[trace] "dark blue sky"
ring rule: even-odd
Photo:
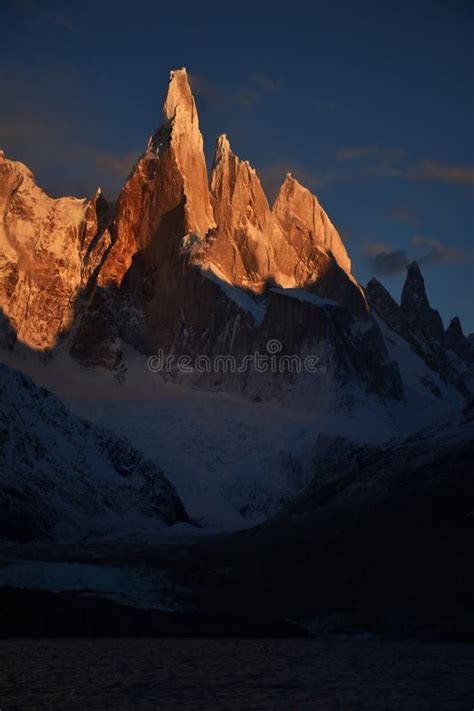
[[[186,66],[192,77],[209,162],[218,133],[226,132],[236,153],[253,164],[271,194],[288,170],[314,191],[342,234],[362,284],[375,273],[398,300],[406,261],[416,256],[420,260],[433,307],[439,308],[446,324],[453,315],[460,315],[467,333],[474,330],[474,260],[473,237],[474,144],[473,140],[474,16],[472,3],[441,2],[261,3],[113,2],[45,2],[38,0],[0,0],[2,74],[0,78],[0,143],[9,157],[25,161],[33,170],[40,185],[53,194],[89,195],[99,183],[112,198],[150,135],[161,122],[161,106],[170,68]]]

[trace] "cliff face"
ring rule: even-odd
[[[467,365],[474,365],[474,345],[470,341],[464,334],[461,323],[458,317],[454,317],[446,330],[445,339],[446,348],[447,348],[453,352]]]
[[[227,137],[223,135],[218,139],[211,177],[210,189],[217,227],[205,249],[205,255],[200,258],[201,265],[229,283],[257,293],[264,291],[267,282],[274,279],[276,270],[275,255],[272,243],[273,224],[269,205],[257,175],[248,162],[241,161],[231,150]]]
[[[176,354],[248,353],[250,349],[264,348],[266,340],[277,332],[298,351],[314,347],[316,334],[325,334],[321,352],[342,350],[331,342],[343,328],[349,344],[332,360],[349,380],[357,357],[352,346],[351,319],[369,319],[364,293],[350,273],[350,262],[339,235],[313,195],[288,176],[272,211],[254,168],[234,154],[225,135],[218,139],[209,188],[196,109],[185,70],[172,71],[163,109],[164,123],[151,139],[120,195],[112,228],[115,241],[99,272],[98,285],[79,326],[72,353],[84,362],[115,365],[121,357],[116,345],[126,341],[147,355],[159,349]],[[252,377],[217,377],[201,374],[195,377],[201,384],[240,390],[244,387],[256,395],[280,387],[264,385],[259,375],[252,387]],[[331,299],[350,313],[343,326],[335,327],[320,303],[291,298],[289,291],[308,290],[323,299]],[[304,310],[314,312],[307,322],[320,319],[317,328],[303,327],[292,333]],[[380,337],[375,352],[383,353],[383,343]]]
[[[121,192],[112,225],[110,212],[100,190],[89,203],[73,198],[51,199],[38,188],[27,168],[2,158],[2,194],[4,199],[2,287],[2,307],[19,339],[29,346],[42,349],[54,347],[60,333],[71,328],[76,298],[90,286],[91,277],[97,273],[97,289],[118,296],[121,304],[131,304],[142,312],[145,332],[137,335],[138,340],[161,341],[160,326],[166,328],[168,343],[174,339],[180,311],[189,307],[189,291],[198,288],[209,292],[209,286],[196,286],[196,272],[211,273],[219,280],[257,295],[272,287],[291,288],[310,288],[321,296],[337,300],[359,316],[367,312],[362,291],[350,273],[350,260],[337,232],[315,197],[288,175],[271,210],[255,171],[232,152],[226,136],[219,137],[209,189],[197,112],[185,69],[172,71],[163,109],[164,124],[152,137]],[[89,313],[103,312],[104,295],[95,294],[89,304]]]
[[[271,210],[255,170],[245,161],[241,161],[232,151],[227,137],[223,135],[218,139],[211,177],[210,190],[217,227],[212,233],[199,264],[227,282],[258,294],[263,293],[268,285],[289,289],[299,288],[311,290],[323,297],[334,299],[361,317],[368,311],[362,291],[350,272],[351,264],[341,238],[315,197],[288,174]]]
[[[98,192],[91,202],[74,198],[51,199],[37,186],[32,173],[21,163],[8,160],[0,152],[0,305],[5,319],[19,340],[34,350],[43,351],[54,347],[60,335],[72,326],[76,298],[87,288],[101,264],[111,239],[108,230],[108,209],[104,199]]]
[[[114,242],[98,274],[97,287],[80,322],[72,348],[75,356],[88,364],[101,363],[114,367],[120,359],[120,342],[129,342],[145,353],[159,347],[171,348],[181,325],[181,314],[186,312],[194,281],[191,267],[190,252],[204,243],[208,234],[215,226],[198,117],[185,69],[172,71],[163,108],[164,123],[149,140],[145,151],[138,161],[120,194],[112,227]]]
[[[336,229],[314,195],[313,195],[288,173],[277,195],[272,211],[278,221],[287,240],[305,263],[310,262],[313,249],[322,249],[333,257],[341,268],[349,275],[351,270],[351,263],[345,247]],[[308,270],[308,277],[313,273]]]
[[[412,324],[414,328],[418,329],[428,340],[443,343],[445,334],[443,324],[440,316],[437,310],[431,308],[426,294],[425,283],[417,262],[413,262],[408,266],[406,280],[402,291],[401,300],[401,308],[407,322]]]
[[[199,129],[198,116],[185,69],[172,71],[163,109],[164,123],[149,140],[145,152],[139,160],[119,196],[115,221],[116,240],[99,277],[99,286],[120,286],[132,263],[134,256],[139,254],[143,261],[153,269],[160,268],[166,262],[176,260],[180,252],[195,241],[203,240],[208,232],[215,224],[210,200],[202,137]]]
[[[278,339],[287,355],[317,353],[328,373],[326,380],[301,374],[194,374],[186,378],[199,385],[243,392],[254,397],[303,400],[316,408],[324,402],[345,402],[347,390],[354,388],[397,400],[403,397],[403,385],[360,285],[351,273],[351,262],[340,236],[315,196],[288,173],[271,209],[255,170],[233,153],[226,135],[218,139],[209,185],[197,112],[185,69],[172,71],[163,107],[163,124],[149,140],[120,194],[114,216],[99,190],[90,202],[73,198],[52,199],[42,192],[25,166],[0,158],[2,225],[0,235],[0,296],[2,341],[11,347],[15,338],[38,351],[55,349],[62,333],[69,333],[67,344],[73,356],[85,364],[119,368],[126,343],[148,356],[161,349],[166,353],[200,355],[230,354],[244,356],[257,350],[265,353],[267,340]],[[400,307],[374,283],[367,291],[375,311],[433,367],[440,369],[439,349],[446,341],[440,317],[428,304],[419,268],[412,266]],[[456,379],[453,365],[442,366],[452,382]],[[459,351],[459,339],[453,330],[451,341]]]
[[[426,292],[424,281],[418,265],[416,261],[408,266],[406,279],[403,287],[400,306],[398,305],[383,286],[374,278],[367,284],[366,293],[369,304],[390,330],[409,344],[411,349],[432,371],[440,376],[442,382],[453,385],[463,395],[469,398],[469,387],[465,380],[464,367],[460,369],[449,355],[450,349],[458,356],[462,357],[458,351],[464,347],[464,356],[468,351],[468,341],[466,347],[459,321],[455,319],[445,334],[441,318],[437,310],[431,308]],[[426,386],[441,397],[440,389],[433,386],[432,379],[421,378]]]
[[[334,300],[348,308],[355,315],[362,318],[367,315],[368,310],[363,291],[351,273],[351,262],[341,239],[336,229],[314,195],[313,195],[288,173],[273,206],[272,212],[286,240],[290,244],[298,258],[298,263],[296,267],[298,286],[312,291],[323,297]]]

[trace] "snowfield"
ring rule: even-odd
[[[412,373],[407,402],[387,404],[354,391],[355,410],[336,415],[322,412],[315,414],[287,408],[273,402],[252,402],[241,397],[195,390],[164,382],[159,374],[148,372],[146,359],[130,349],[126,354],[127,370],[125,381],[119,384],[107,370],[83,368],[66,355],[59,356],[53,364],[26,357],[20,365],[40,383],[60,396],[72,412],[123,437],[161,468],[174,486],[188,513],[203,528],[190,531],[191,535],[251,527],[268,518],[303,489],[314,473],[315,443],[319,434],[346,437],[357,443],[381,443],[396,437],[402,437],[446,416],[453,396],[452,406],[454,414],[459,413],[458,397],[449,392],[444,393],[449,400],[435,398],[418,379],[430,372],[416,354],[402,352],[405,344],[391,334],[390,339],[401,368]]]
[[[105,535],[113,531],[133,528],[155,532],[181,522],[191,523],[173,486],[155,463],[144,458],[142,453],[106,429],[97,427],[69,412],[60,400],[49,391],[40,387],[24,374],[0,364],[0,506],[0,538],[26,542],[36,538],[78,541],[92,534]]]

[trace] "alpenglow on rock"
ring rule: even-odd
[[[159,348],[176,353],[245,350],[256,346],[268,324],[258,324],[249,314],[267,314],[268,323],[276,324],[274,309],[263,307],[273,304],[279,312],[282,295],[275,297],[271,289],[293,290],[306,289],[324,299],[329,299],[348,309],[352,317],[368,319],[368,311],[363,292],[350,272],[350,262],[339,235],[315,198],[293,178],[286,179],[275,208],[271,209],[255,170],[233,153],[226,135],[219,136],[208,188],[203,148],[196,108],[185,69],[172,72],[163,107],[164,124],[152,137],[121,193],[111,231],[116,239],[98,275],[98,286],[78,330],[73,349],[74,355],[88,364],[117,362],[117,351],[104,356],[107,340],[115,350],[118,343],[129,343],[148,355]],[[298,348],[316,337],[316,332],[303,333],[298,339]],[[290,316],[301,302],[293,301],[287,310],[288,330],[292,328]],[[262,333],[255,331],[261,325]]]
[[[196,108],[185,69],[172,71],[163,109],[164,124],[152,137],[120,195],[115,219],[116,241],[99,275],[99,284],[120,286],[137,253],[148,268],[156,270],[178,259],[181,252],[189,249],[188,262],[199,268],[208,269],[231,284],[260,294],[268,284],[289,288],[298,288],[317,281],[318,276],[326,271],[326,262],[335,262],[355,285],[350,273],[350,261],[339,235],[315,197],[293,179],[284,182],[275,210],[271,210],[256,172],[247,161],[241,161],[232,151],[225,134],[218,139],[209,189],[203,147]],[[287,222],[299,220],[297,230],[303,228],[301,240],[306,246],[300,244],[293,228],[286,230]]]
[[[317,247],[326,251],[332,255],[340,267],[349,274],[351,270],[351,261],[341,238],[336,229],[314,195],[300,184],[292,175],[288,173],[278,193],[272,209],[273,214],[278,221],[286,238],[294,247],[296,251],[306,261],[310,258],[311,249]]]
[[[32,349],[42,351],[54,348],[60,335],[72,326],[76,298],[88,288],[108,249],[111,239],[108,229],[108,209],[106,201],[98,192],[91,201],[69,197],[52,199],[37,186],[32,172],[22,163],[8,160],[0,151],[0,306],[5,320],[17,339]]]
[[[151,137],[121,191],[114,216],[99,191],[90,202],[71,198],[51,199],[38,188],[27,168],[0,158],[3,224],[0,240],[0,342],[12,348],[15,338],[33,349],[57,350],[59,341],[82,364],[110,368],[121,378],[125,370],[124,353],[130,345],[145,356],[161,351],[175,355],[243,355],[264,351],[270,338],[280,340],[284,355],[317,354],[326,377],[289,373],[193,373],[188,379],[193,385],[240,392],[253,398],[303,402],[310,408],[331,407],[334,402],[346,408],[369,392],[383,399],[403,399],[404,391],[398,368],[361,286],[351,272],[351,262],[343,241],[316,197],[288,173],[271,208],[253,166],[236,156],[225,134],[218,138],[209,184],[198,116],[186,69],[171,71],[163,106],[163,124]],[[367,291],[375,311],[433,369],[464,392],[454,361],[441,353],[447,342],[439,314],[429,306],[418,266],[411,266],[400,307],[375,282]]]
[[[217,142],[210,183],[211,197],[217,224],[205,249],[204,256],[195,260],[202,268],[207,268],[230,284],[244,288],[256,293],[263,292],[268,282],[285,287],[297,287],[294,268],[298,260],[295,252],[284,238],[274,220],[266,197],[257,174],[247,161],[240,160],[232,151],[227,136],[221,135]]]
[[[115,221],[116,239],[109,256],[99,275],[99,284],[105,286],[119,286],[132,264],[133,257],[139,252],[144,263],[154,269],[162,267],[164,262],[176,261],[180,250],[194,240],[202,240],[215,224],[210,200],[202,137],[199,127],[198,116],[185,68],[170,72],[169,84],[163,107],[164,123],[149,140],[145,153],[141,156],[119,196]]]
[[[350,272],[350,261],[339,235],[315,197],[292,178],[286,178],[272,211],[255,171],[232,152],[226,136],[219,137],[209,189],[204,153],[196,107],[185,68],[172,71],[163,106],[164,125],[152,136],[120,194],[114,220],[100,191],[89,201],[73,198],[51,199],[37,186],[28,168],[0,157],[3,220],[0,235],[0,304],[2,316],[18,340],[35,349],[54,349],[61,334],[75,329],[74,320],[81,321],[84,304],[97,316],[96,322],[103,322],[103,308],[99,316],[98,297],[80,299],[86,293],[111,288],[125,292],[129,303],[143,312],[148,329],[159,329],[164,317],[172,340],[174,312],[178,313],[189,292],[189,268],[213,272],[219,280],[259,295],[269,287],[309,288],[324,297],[336,299],[360,316],[366,309],[363,294]],[[125,277],[130,283],[121,288]]]
[[[339,234],[313,195],[288,173],[271,210],[257,174],[248,161],[242,161],[232,151],[227,136],[223,135],[218,138],[210,185],[211,197],[217,227],[194,261],[231,285],[243,288],[258,294],[264,292],[268,285],[289,289],[300,288],[316,291],[320,296],[335,299],[360,315],[367,310],[362,290],[350,273],[351,263]]]

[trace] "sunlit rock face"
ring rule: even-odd
[[[88,286],[103,258],[110,243],[110,235],[107,229],[107,209],[105,200],[99,193],[90,201],[69,197],[54,199],[45,194],[36,184],[32,172],[21,163],[8,160],[0,151],[0,306],[4,321],[15,334],[17,339],[33,349],[43,351],[54,347],[60,335],[72,326],[76,299]]]
[[[279,223],[287,240],[293,247],[304,263],[310,264],[312,252],[316,249],[321,249],[332,255],[342,269],[349,274],[351,270],[351,263],[345,247],[336,229],[314,195],[300,184],[289,172],[281,187],[274,203],[272,212]],[[305,280],[311,273],[311,269],[309,268]]]
[[[165,125],[153,136],[152,146],[158,153],[169,149],[182,179],[187,232],[202,238],[215,223],[209,196],[207,172],[203,149],[203,140],[199,127],[198,116],[185,68],[171,72],[169,86],[164,105]]]
[[[197,112],[185,69],[171,71],[169,84],[163,107],[164,124],[150,139],[145,152],[139,160],[119,196],[115,221],[116,241],[100,274],[99,284],[105,286],[120,286],[125,275],[131,266],[133,257],[139,252],[144,263],[152,269],[158,268],[166,262],[175,261],[182,250],[195,240],[202,240],[215,224],[209,194],[207,172]]]
[[[200,264],[229,283],[249,290],[255,293],[261,293],[267,284],[297,287],[294,270],[297,259],[294,251],[285,240],[273,218],[268,202],[256,172],[247,161],[240,160],[232,151],[227,137],[223,135],[218,138],[210,184],[211,196],[217,226],[206,246],[205,256]],[[278,257],[284,270],[279,272]]]
[[[160,347],[171,347],[182,326],[182,318],[199,295],[194,293],[195,276],[192,269],[190,255],[193,248],[203,243],[215,224],[209,193],[207,172],[197,112],[185,68],[171,72],[163,109],[164,123],[149,140],[145,152],[138,161],[120,194],[111,230],[115,241],[98,275],[97,287],[89,303],[88,313],[81,320],[72,348],[77,357],[90,364],[106,361],[109,366],[118,362],[120,354],[116,344],[125,340],[144,352]]]
[[[363,293],[350,272],[350,261],[339,234],[313,195],[288,173],[271,210],[257,174],[248,162],[240,160],[232,151],[227,137],[223,135],[218,138],[210,185],[212,203],[217,226],[207,243],[200,265],[229,283],[259,294],[268,286],[309,289],[323,297],[335,299],[359,315],[366,313],[367,309]]]
[[[68,333],[67,346],[74,357],[86,365],[101,365],[114,370],[122,369],[124,344],[148,355],[162,348],[165,352],[203,354],[265,352],[267,340],[278,337],[287,353],[316,352],[328,365],[327,379],[246,374],[221,379],[210,373],[190,379],[201,385],[246,392],[253,397],[286,399],[296,397],[311,402],[345,401],[344,388],[354,386],[399,399],[403,393],[397,370],[389,361],[382,337],[369,312],[364,293],[351,273],[351,264],[342,240],[315,196],[288,174],[271,209],[255,170],[233,153],[226,135],[219,137],[209,185],[197,112],[185,68],[171,72],[164,103],[162,127],[152,136],[122,190],[113,216],[99,191],[90,202],[68,198],[54,201],[39,190],[31,177],[23,181],[10,177],[4,183],[7,234],[2,265],[3,316],[11,331],[2,330],[9,344],[13,331],[24,344],[50,350],[64,331]],[[21,230],[10,215],[18,202],[30,231]],[[35,286],[39,274],[43,280],[41,289]],[[28,264],[22,249],[27,248]]]
[[[325,298],[329,298],[343,305],[358,317],[367,317],[368,310],[363,291],[351,273],[351,263],[343,243],[336,229],[314,195],[293,178],[291,174],[287,174],[274,203],[272,212],[284,237],[296,254],[298,260],[295,266],[295,275],[299,287],[309,290]]]

